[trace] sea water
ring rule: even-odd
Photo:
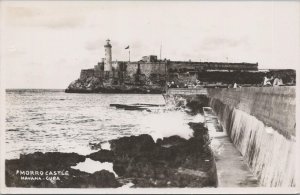
[[[110,107],[110,104],[132,104],[136,103],[165,105],[164,97],[159,94],[84,94],[65,93],[61,90],[7,90],[6,95],[6,126],[5,143],[6,159],[19,158],[20,154],[26,154],[36,152],[73,152],[85,155],[96,151],[90,145],[100,143],[107,148],[107,141],[125,136],[145,134],[149,134],[153,137],[154,141],[159,138],[175,135],[178,135],[187,139],[192,136],[192,130],[188,127],[188,122],[202,122],[204,118],[200,115],[192,116],[188,114],[183,110],[163,107],[155,108],[151,112],[136,110],[126,110]]]

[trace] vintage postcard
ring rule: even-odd
[[[300,1],[294,1],[29,1],[5,1],[0,1],[0,29],[1,149],[1,165],[0,169],[1,193],[6,194],[106,193],[190,193],[299,193],[299,160],[297,155],[299,144],[296,122],[296,97],[298,82],[297,68],[300,63]]]

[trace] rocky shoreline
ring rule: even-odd
[[[154,141],[150,135],[145,134],[137,136],[124,137],[110,141],[111,146],[111,150],[106,150],[102,149],[94,153],[85,156],[74,153],[47,152],[47,153],[36,152],[32,154],[21,155],[19,159],[6,160],[5,164],[6,168],[6,186],[11,187],[70,188],[115,188],[120,187],[126,183],[131,182],[134,187],[217,187],[217,176],[214,158],[209,146],[210,141],[207,130],[202,123],[188,123],[194,132],[193,137],[187,140],[178,136],[167,137]],[[117,176],[106,170],[102,170],[90,173],[71,168],[71,167],[83,162],[88,158],[96,161],[113,163],[113,169]]]
[[[85,79],[78,79],[72,82],[65,91],[67,93],[118,93],[149,94],[161,94],[165,92],[165,88],[159,85],[131,85],[125,84],[119,85],[107,84],[105,85],[102,81],[95,77],[89,77]]]
[[[214,156],[210,146],[210,140],[207,127],[206,129],[203,123],[191,123],[187,123],[193,131],[193,135],[189,139],[185,139],[176,135],[155,140],[150,135],[146,134],[135,136],[123,137],[109,141],[110,147],[110,151],[101,147],[101,143],[90,143],[90,147],[99,150],[88,155],[81,155],[74,153],[46,152],[46,153],[36,152],[32,154],[21,155],[19,159],[6,160],[5,165],[6,183],[7,187],[67,188],[117,188],[130,183],[132,188],[139,187],[217,187],[217,173]],[[193,115],[200,112],[202,107],[206,105],[208,100],[204,97],[186,98],[183,97],[178,100],[176,105],[185,109],[186,112]],[[82,170],[73,168],[82,163],[88,160],[98,163],[109,163],[113,166],[111,171],[101,169],[94,172],[86,172]],[[143,108],[143,106],[156,107],[161,105],[139,104],[134,105],[129,105],[130,109],[135,108]],[[114,106],[126,109],[128,105],[115,104]]]

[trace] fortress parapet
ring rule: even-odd
[[[257,71],[258,69],[258,63],[244,63],[246,62],[239,63],[219,62],[201,62],[183,61],[170,61],[168,65],[168,70],[172,72],[180,72],[189,70],[192,71],[214,70],[222,70],[241,71],[247,71],[252,70]]]

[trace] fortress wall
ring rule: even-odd
[[[141,72],[141,73],[146,75],[146,77],[148,77],[152,74],[165,74],[165,65],[162,61],[162,63],[158,64],[160,63],[142,63],[140,64]]]
[[[138,64],[136,63],[131,63],[127,65],[127,69],[126,69],[128,77],[129,76],[134,76],[132,75],[136,74],[138,66]]]
[[[132,75],[136,74],[138,66],[138,63],[140,66],[141,74],[145,74],[147,78],[148,77],[152,74],[165,74],[165,64],[162,62],[160,65],[158,62],[154,63],[138,62],[140,63],[135,62],[134,63],[130,63],[127,67],[127,71],[129,75]]]
[[[258,64],[250,63],[236,63],[216,62],[201,62],[183,61],[169,61],[168,66],[168,70],[171,69],[177,69],[177,71],[180,69],[190,69],[207,70],[205,69],[214,70],[257,70],[258,68]]]
[[[80,78],[81,80],[85,80],[86,78],[94,76],[95,70],[93,69],[82,69],[80,74]]]
[[[226,89],[207,89],[210,99],[210,105],[217,115],[223,127],[234,144],[244,157],[253,173],[258,177],[261,185],[270,187],[281,186],[279,187],[295,186],[296,156],[295,127],[295,87],[266,87],[262,88],[248,87],[250,88]]]
[[[191,74],[185,73],[169,73],[168,76],[168,81],[173,82],[179,86],[181,88],[185,87],[185,84],[195,84],[197,80],[197,74],[193,73],[195,74],[189,73]]]
[[[199,63],[182,62],[174,62],[170,61],[167,66],[168,70],[172,69],[174,72],[174,70],[179,71],[180,69],[184,70],[189,69],[194,70],[196,68],[200,69],[204,69],[204,65],[203,65]]]
[[[145,79],[153,81],[156,83],[165,80],[166,68],[166,63],[168,63],[167,68],[182,72],[186,72],[190,70],[195,70],[195,69],[199,70],[204,69],[210,67],[211,69],[216,68],[223,68],[230,65],[232,68],[234,64],[234,66],[238,67],[241,65],[238,63],[232,64],[220,63],[198,62],[176,61],[162,61],[159,63],[158,61],[154,62],[143,62],[141,61],[137,62],[129,62],[131,63],[122,62],[126,64],[126,69],[127,75],[129,79],[134,79],[134,76],[137,72],[138,66],[139,64],[141,74],[145,75]],[[92,69],[88,69],[82,70],[80,79],[84,79],[90,76],[103,77],[103,63],[98,63],[94,68],[94,73]],[[184,75],[177,73],[179,74],[178,79],[179,83],[191,82],[195,82],[197,75]],[[117,63],[114,63],[113,66],[117,70]],[[246,66],[252,67],[251,64],[243,64]]]

